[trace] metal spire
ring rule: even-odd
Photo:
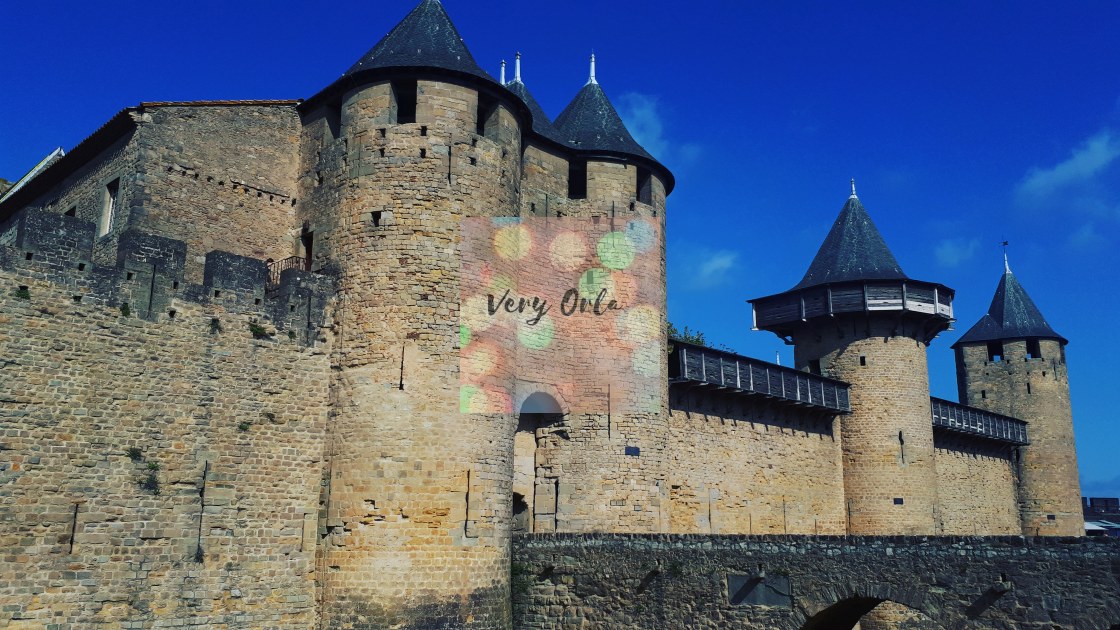
[[[1007,251],[1007,247],[1010,243],[1007,241],[1002,241],[1003,250],[1003,254],[1005,270],[1005,273],[1010,274],[1011,272],[1009,265]]]
[[[856,192],[856,190],[855,183],[854,178],[850,180],[851,188],[851,193],[849,198],[852,199],[858,199]]]
[[[501,61],[500,78],[500,84],[504,86],[507,82],[506,81],[506,62],[504,59]]]
[[[521,82],[521,53],[517,52],[515,57],[514,72],[514,82]]]
[[[592,52],[590,59],[590,75],[589,79],[588,84],[597,84],[595,66],[595,56]]]

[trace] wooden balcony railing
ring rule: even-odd
[[[997,441],[1018,445],[1029,444],[1027,433],[1027,423],[1021,420],[938,398],[931,398],[931,416],[935,430],[943,430],[966,435],[978,436]]]
[[[687,384],[695,386],[710,386],[738,393],[763,396],[794,404],[816,407],[847,414],[851,411],[848,391],[849,385],[841,381],[711,348],[670,340],[673,349],[670,354],[669,373],[671,384]]]

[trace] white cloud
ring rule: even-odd
[[[1057,192],[1090,182],[1103,170],[1120,156],[1120,138],[1114,137],[1112,131],[1106,129],[1093,136],[1072,151],[1069,158],[1049,168],[1031,168],[1017,187],[1016,192],[1020,199],[1026,201],[1036,200],[1041,197],[1047,197]]]
[[[1084,224],[1068,237],[1068,244],[1075,249],[1093,249],[1102,244],[1106,239],[1098,232],[1094,223],[1089,222]]]
[[[664,113],[656,97],[638,93],[625,93],[619,99],[620,108],[619,114],[627,128],[638,143],[662,163],[678,165],[695,161],[699,156],[701,151],[699,145],[687,143],[677,144],[670,141],[665,135]]]
[[[738,259],[738,253],[725,250],[714,251],[704,250],[697,253],[694,260],[687,267],[693,270],[687,281],[688,288],[695,290],[706,290],[724,284],[730,280],[730,274]]]
[[[940,264],[947,267],[955,267],[972,258],[978,250],[980,244],[977,238],[968,239],[960,238],[951,238],[942,240],[935,246],[935,256]]]

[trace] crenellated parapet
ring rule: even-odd
[[[18,284],[7,288],[33,300],[33,283],[48,283],[69,288],[73,302],[120,309],[123,314],[153,321],[173,320],[180,313],[177,304],[187,302],[246,316],[292,334],[288,336],[312,346],[324,321],[327,306],[334,289],[330,277],[294,269],[280,274],[278,285],[270,286],[267,262],[222,251],[206,253],[202,284],[186,282],[188,246],[182,241],[134,230],[123,231],[118,241],[115,266],[92,263],[97,227],[91,222],[74,217],[37,210],[24,210],[14,216],[0,232],[0,269],[16,275]]]

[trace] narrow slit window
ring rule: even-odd
[[[587,199],[587,162],[584,160],[573,160],[569,162],[568,185],[568,195],[569,199]]]
[[[119,191],[119,178],[108,183],[103,192],[103,199],[101,219],[99,223],[98,236],[104,236],[109,233],[112,229]]]
[[[416,123],[417,119],[417,82],[413,80],[398,80],[391,82],[391,88],[395,110],[395,123],[400,124]]]

